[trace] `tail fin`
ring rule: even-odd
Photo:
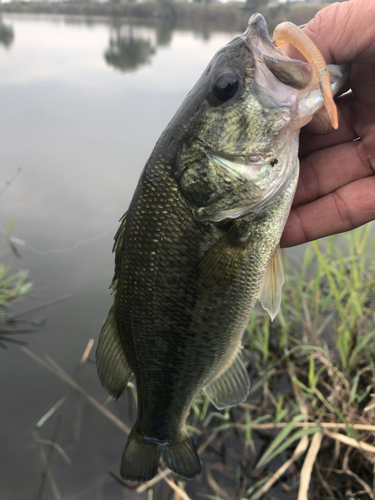
[[[188,479],[193,478],[201,472],[201,463],[194,444],[191,438],[187,434],[186,437],[181,441],[162,448],[162,458],[165,465],[176,473]]]
[[[159,445],[144,439],[140,436],[134,428],[133,429],[129,436],[122,458],[120,472],[123,479],[138,482],[143,482],[151,479],[156,475],[162,451]]]
[[[160,459],[162,457],[164,464],[173,471],[185,478],[189,479],[194,477],[201,472],[201,463],[191,438],[187,435],[182,441],[168,445],[160,445],[152,442],[141,437],[134,427],[129,436],[127,444],[122,458],[121,469],[121,475],[123,479],[138,482],[143,482],[151,479],[156,475]]]

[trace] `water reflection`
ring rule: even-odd
[[[124,72],[128,71],[132,71],[146,64],[151,64],[152,58],[156,53],[157,47],[166,47],[171,44],[173,32],[175,28],[171,20],[165,18],[159,20],[155,25],[146,30],[137,24],[128,23],[124,23],[117,19],[113,19],[110,28],[110,34],[108,46],[104,54],[104,58],[108,64]]]
[[[172,20],[164,18],[166,19],[161,19],[159,23],[157,24],[156,33],[156,37],[157,45],[160,46],[167,46],[171,44],[174,26],[173,25]]]
[[[1,16],[0,19],[0,44],[4,46],[4,47],[8,49],[12,44],[14,40],[14,32],[12,26],[4,24],[4,23]]]
[[[135,70],[140,66],[146,64],[150,64],[151,60],[151,56],[155,54],[156,50],[150,39],[145,39],[134,35],[134,27],[131,25],[125,25],[121,26],[112,27],[109,42],[109,46],[104,55],[106,61],[109,65],[113,66],[121,71],[130,71]]]

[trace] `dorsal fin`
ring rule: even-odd
[[[110,287],[112,290],[113,295],[116,291],[117,282],[119,277],[121,265],[121,260],[123,240],[125,229],[126,227],[127,211],[120,220],[120,225],[118,229],[114,238],[113,252],[115,253],[115,271],[113,279]]]

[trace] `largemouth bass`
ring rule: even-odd
[[[136,191],[115,238],[114,303],[101,332],[97,354],[98,372],[103,385],[116,400],[122,394],[133,372],[136,379],[138,398],[138,418],[130,434],[122,459],[121,474],[125,480],[146,481],[156,474],[161,459],[172,471],[191,479],[201,471],[201,464],[192,440],[188,435],[185,422],[194,398],[203,389],[217,409],[237,405],[247,397],[250,382],[241,352],[241,338],[258,297],[273,318],[279,308],[283,278],[282,262],[278,245],[290,210],[298,179],[298,131],[324,103],[310,64],[288,58],[269,38],[264,18],[258,13],[250,18],[247,30],[216,54],[159,139],[143,171]],[[338,67],[330,69],[333,91],[337,90],[345,77]]]

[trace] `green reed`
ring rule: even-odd
[[[375,352],[374,306],[375,302],[375,266],[372,260],[372,248],[375,248],[375,235],[370,232],[370,224],[349,233],[309,243],[296,266],[285,259],[286,282],[284,286],[281,309],[273,324],[259,306],[254,311],[247,329],[248,335],[247,344],[252,352],[257,351],[260,358],[268,363],[273,359],[269,352],[270,346],[270,335],[277,333],[277,337],[273,336],[277,348],[284,349],[314,342],[329,349],[341,368],[350,370],[366,359],[370,360]]]
[[[28,271],[20,270],[14,274],[10,273],[10,265],[5,265],[4,263],[0,263],[0,347],[6,349],[6,343],[12,343],[23,344],[23,342],[13,338],[14,334],[26,333],[30,330],[21,329],[19,325],[13,319],[12,315],[9,310],[9,305],[13,302],[29,293],[32,288],[32,284],[29,280]]]
[[[0,263],[0,304],[4,309],[0,310],[0,319],[6,317],[8,313],[5,308],[9,305],[9,303],[25,295],[31,290],[32,286],[28,278],[28,271],[22,270],[10,275],[10,265],[5,265]]]
[[[296,451],[304,439],[307,448],[317,434],[330,435],[328,430],[336,426],[330,440],[347,439],[346,447],[341,444],[341,448],[346,450],[345,467],[354,470],[358,463],[370,474],[366,464],[365,452],[354,452],[357,443],[373,443],[372,432],[362,430],[362,424],[375,429],[374,399],[375,380],[375,267],[372,257],[372,250],[375,246],[375,237],[370,224],[351,232],[307,244],[299,258],[292,256],[284,260],[286,280],[284,287],[281,309],[274,322],[270,321],[266,312],[258,305],[253,312],[244,340],[251,366],[256,374],[247,400],[259,408],[242,419],[247,442],[253,430],[262,427],[258,422],[259,416],[267,414],[269,418],[264,421],[263,429],[279,429],[278,433],[257,464],[257,468],[263,468],[273,459],[295,443]],[[320,449],[314,461],[323,461],[327,470],[324,453]],[[247,492],[246,498],[252,498],[253,492],[261,486],[261,482]],[[340,470],[340,458],[335,467]]]

